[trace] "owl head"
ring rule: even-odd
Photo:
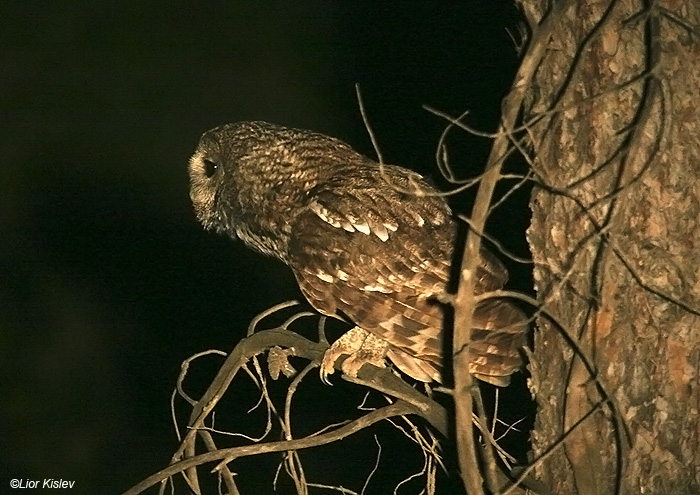
[[[263,253],[279,257],[289,236],[291,222],[306,204],[315,186],[340,174],[347,163],[357,160],[358,154],[342,141],[310,131],[287,128],[264,122],[253,121],[228,124],[215,128],[204,133],[189,163],[190,195],[197,217],[206,228],[240,238]]]

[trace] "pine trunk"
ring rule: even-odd
[[[531,363],[531,390],[537,402],[537,421],[532,435],[534,459],[550,452],[538,465],[538,476],[557,494],[700,494],[700,105],[700,1],[556,1],[548,12],[549,1],[520,1],[532,29],[551,29],[546,51],[527,94],[523,119],[528,125],[535,174],[539,183],[530,199],[533,216],[528,235],[533,255],[536,290],[545,312],[538,317]]]

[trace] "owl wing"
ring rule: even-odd
[[[327,315],[343,314],[359,327],[390,343],[388,356],[402,371],[422,381],[439,380],[443,353],[443,311],[435,297],[445,292],[449,277],[456,229],[448,207],[440,197],[405,195],[390,186],[380,191],[375,184],[359,187],[318,189],[309,200],[308,207],[294,221],[289,249],[289,261],[302,291],[316,309]],[[522,345],[524,319],[517,309],[501,301],[491,300],[478,305],[475,311],[471,371],[480,378],[499,384],[522,364],[519,349]],[[485,252],[477,274],[477,292],[502,288],[508,274],[496,258]]]

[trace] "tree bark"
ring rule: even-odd
[[[524,104],[523,120],[527,123],[535,173],[539,182],[530,200],[533,217],[528,236],[533,254],[535,285],[544,312],[538,316],[531,362],[531,390],[537,402],[537,418],[532,437],[534,459],[550,452],[538,465],[538,475],[558,494],[700,494],[700,100],[700,3],[695,0],[554,2],[541,0],[519,1],[533,32],[549,15],[559,18],[546,24],[551,30],[548,49],[538,68]],[[571,429],[561,445],[556,443]],[[546,314],[560,322],[560,329]]]

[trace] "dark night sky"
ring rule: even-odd
[[[328,2],[274,3],[231,2],[215,6],[192,2],[149,3],[133,2],[15,2],[0,9],[0,97],[2,168],[0,187],[0,438],[0,492],[5,492],[9,478],[77,480],[74,493],[118,493],[165,465],[177,445],[170,421],[169,397],[183,358],[209,348],[231,350],[253,316],[275,303],[300,296],[292,276],[284,267],[199,228],[189,203],[186,164],[202,131],[227,122],[252,119],[311,129],[341,138],[370,157],[374,154],[358,111],[353,84],[360,83],[368,112],[386,160],[422,172],[444,187],[434,163],[435,145],[445,123],[421,108],[424,103],[455,115],[470,109],[469,123],[489,131],[495,127],[501,99],[517,67],[517,56],[505,28],[517,33],[518,13],[509,1],[482,1],[444,4]],[[527,195],[519,194],[495,215],[490,229],[513,251],[526,256]],[[478,172],[488,153],[489,141],[459,134],[451,141],[452,160],[462,177]],[[317,482],[343,482],[343,464],[327,456],[312,461]],[[246,476],[256,464],[234,465],[248,494],[271,492],[271,475]],[[339,405],[342,384],[332,389],[317,388],[315,393],[328,396],[305,413],[311,417]],[[189,391],[199,393],[219,362],[213,357],[196,371]],[[350,456],[375,455],[372,435],[345,445]],[[511,287],[528,289],[528,270],[516,267]],[[469,196],[457,199],[454,207],[468,212]],[[385,493],[379,479],[367,493]]]

